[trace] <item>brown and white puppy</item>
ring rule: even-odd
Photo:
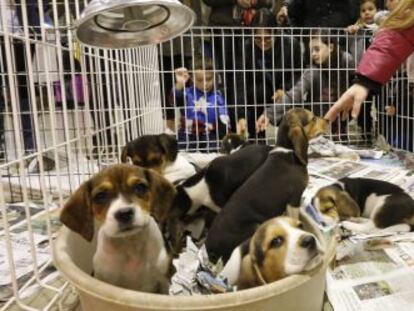
[[[302,225],[300,221],[289,217],[280,216],[269,220],[259,226],[253,236],[235,249],[220,275],[226,277],[231,285],[237,285],[238,289],[242,289],[249,288],[270,283],[291,275],[306,272],[312,270],[322,262],[322,257],[323,251],[317,238],[312,234],[303,230]]]
[[[81,185],[72,195],[64,206],[60,218],[63,224],[81,235],[88,241],[92,240],[94,233],[94,223],[100,227],[97,236],[97,248],[93,258],[93,267],[95,277],[103,281],[125,288],[148,292],[166,292],[168,284],[167,275],[169,270],[170,260],[165,248],[163,238],[159,228],[153,217],[160,221],[164,221],[167,216],[175,194],[175,189],[167,180],[154,171],[141,168],[133,165],[119,164],[106,168]]]
[[[325,222],[329,224],[335,224],[342,220],[341,225],[348,230],[357,233],[368,233],[378,231],[410,231],[411,225],[414,225],[414,200],[401,188],[394,184],[384,181],[366,178],[349,178],[345,177],[333,184],[319,189],[313,199],[313,204],[322,214]],[[359,223],[349,220],[361,216],[370,219],[367,222]]]
[[[243,184],[235,190],[218,215],[214,220],[206,239],[206,247],[210,257],[215,260],[221,257],[226,261],[234,249],[243,241],[252,236],[258,225],[273,217],[282,215],[288,210],[289,215],[298,218],[302,194],[308,183],[307,160],[308,140],[327,131],[327,121],[314,116],[312,112],[306,109],[296,108],[288,111],[284,116],[279,127],[276,145],[268,154],[265,160],[248,178]],[[249,147],[245,147],[240,152]]]
[[[122,152],[121,157],[121,162],[126,163],[130,158],[134,165],[153,169],[161,174],[171,182],[175,182],[189,177],[196,173],[194,166],[192,165],[178,154],[178,142],[174,136],[162,133],[164,134],[148,135],[144,135],[127,143]]]

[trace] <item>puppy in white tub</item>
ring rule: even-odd
[[[244,289],[267,284],[281,279],[293,274],[303,273],[312,270],[323,262],[323,250],[317,238],[314,234],[304,231],[301,221],[289,217],[281,216],[273,218],[260,225],[251,238],[247,240],[234,250],[229,260],[221,273],[222,276],[226,277],[231,285],[237,285],[238,289]]]
[[[94,224],[98,224],[97,248],[93,258],[93,274],[98,279],[124,288],[147,292],[164,293],[168,291],[168,275],[170,264],[170,259],[166,251],[162,234],[154,218],[161,221],[166,218],[175,194],[175,189],[166,179],[154,171],[131,165],[121,164],[111,166],[103,170],[81,185],[72,195],[64,206],[60,218],[61,222],[90,242],[94,233]]]

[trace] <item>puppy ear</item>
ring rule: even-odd
[[[289,129],[289,131],[288,136],[292,143],[295,154],[301,163],[306,166],[308,162],[308,140],[305,133],[303,129],[300,125],[296,125]]]
[[[167,218],[169,214],[175,198],[176,191],[172,184],[166,179],[163,176],[152,170],[145,170],[146,177],[149,182],[151,190],[151,201],[150,199],[151,214],[155,217],[158,222],[164,222]]]
[[[168,160],[172,161],[171,162],[175,161],[176,158],[178,153],[178,144],[177,140],[174,136],[166,134],[160,134],[159,137],[159,142],[164,151],[167,156]]]
[[[122,163],[126,163],[127,162],[128,152],[128,145],[125,145],[122,151],[121,157],[121,161]]]
[[[249,253],[253,261],[254,262],[259,266],[261,266],[265,258],[264,251],[262,248],[262,245],[265,238],[265,233],[263,229],[258,229],[253,236],[250,241],[249,248]]]
[[[264,252],[261,246],[261,242],[257,241],[255,241],[254,244],[254,249],[252,253],[254,256],[254,261],[258,264],[256,265],[261,266],[264,260],[265,256],[264,257]]]
[[[336,206],[338,213],[340,217],[359,217],[361,213],[360,209],[357,203],[351,197],[348,193],[344,191],[340,191],[337,196],[336,202]]]
[[[90,242],[92,240],[94,232],[94,218],[92,210],[90,194],[90,190],[91,184],[89,180],[80,186],[70,197],[67,202],[66,202],[60,215],[60,221],[69,228],[74,231],[78,233],[88,241]]]

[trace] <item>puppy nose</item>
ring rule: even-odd
[[[123,223],[130,223],[132,220],[134,216],[134,209],[129,207],[128,208],[124,208],[117,211],[114,215],[115,218],[118,222]]]
[[[316,249],[316,241],[314,237],[310,235],[307,235],[303,237],[300,243],[300,246],[307,249],[312,250]]]

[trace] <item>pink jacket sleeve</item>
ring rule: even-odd
[[[392,76],[404,61],[414,50],[414,26],[403,31],[389,30],[382,30],[378,33],[373,42],[363,56],[358,66],[356,74],[380,84],[385,84]]]

